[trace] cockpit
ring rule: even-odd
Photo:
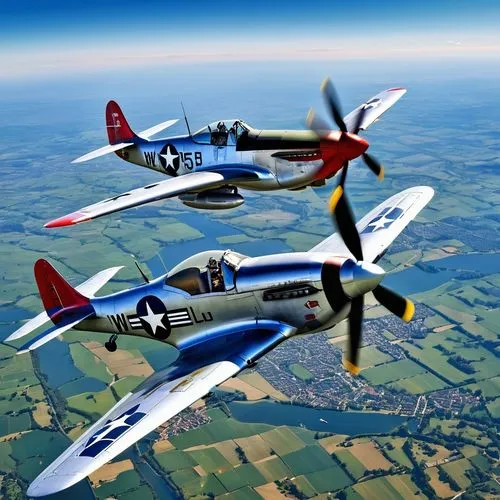
[[[243,121],[236,119],[231,120],[221,120],[210,124],[195,132],[192,137],[194,141],[203,144],[208,144],[216,146],[236,146],[237,141],[242,135],[247,133],[252,128]]]
[[[231,292],[235,287],[235,274],[240,264],[247,256],[228,250],[226,251],[209,251],[200,253],[193,256],[180,263],[170,271],[165,279],[165,285],[173,287],[184,291],[192,295],[196,295],[212,293]]]

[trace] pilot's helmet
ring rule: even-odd
[[[215,258],[213,257],[209,258],[208,267],[212,268],[216,268],[217,266],[217,262]]]

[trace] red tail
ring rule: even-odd
[[[81,294],[68,283],[49,262],[43,259],[39,259],[35,264],[34,269],[35,278],[43,304],[51,320],[56,324],[63,319],[77,310],[80,312],[82,308],[88,309],[90,305],[90,300]]]
[[[118,104],[114,101],[109,101],[106,107],[106,123],[109,141],[111,145],[124,142],[128,142],[137,137],[130,127]]]

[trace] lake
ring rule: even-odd
[[[384,285],[395,290],[399,293],[405,295],[420,293],[439,286],[467,271],[471,271],[480,273],[491,274],[500,272],[500,254],[495,253],[493,254],[469,254],[452,256],[432,261],[425,263],[440,270],[436,273],[427,272],[415,266],[409,268],[399,272],[388,275],[384,280]]]
[[[302,426],[314,431],[351,435],[379,433],[388,433],[408,421],[408,417],[370,412],[337,411],[277,403],[269,401],[261,401],[257,402],[233,402],[228,405],[234,418],[242,422],[253,423],[263,423],[277,426],[281,425]]]

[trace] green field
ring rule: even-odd
[[[500,419],[500,397],[499,397],[486,404],[489,414],[495,419]]]
[[[275,456],[260,462],[254,464],[259,471],[267,481],[267,482],[271,482],[282,479],[286,477],[291,477],[292,473],[279,456]]]
[[[155,455],[155,459],[164,470],[168,472],[187,468],[196,466],[197,464],[195,460],[187,453],[180,450],[171,450],[166,452]]]
[[[288,467],[294,475],[306,474],[325,469],[335,466],[333,460],[325,450],[319,446],[309,446],[282,456],[281,457],[283,461]]]
[[[292,430],[286,427],[281,427],[262,433],[261,436],[269,445],[276,454],[282,456],[302,448],[305,446],[304,441],[297,436]]]
[[[266,424],[243,424],[231,418],[223,420],[212,422],[196,429],[174,436],[170,440],[175,447],[179,449],[184,449],[203,444],[208,445],[231,439],[235,439],[249,436],[267,431],[274,427]]]
[[[228,491],[233,491],[248,485],[254,487],[262,485],[268,482],[265,478],[255,466],[254,464],[242,464],[228,471],[215,475],[226,489]]]
[[[448,363],[448,356],[433,348],[434,347],[420,348],[419,345],[419,341],[414,341],[414,345],[404,341],[401,345],[409,354],[423,364],[442,376],[453,384],[460,384],[473,376],[464,373]]]
[[[374,346],[372,345],[361,348],[359,354],[359,365],[362,370],[368,367],[374,366],[392,361],[393,359],[391,356],[381,351]]]
[[[192,457],[194,461],[198,463],[206,472],[222,472],[232,468],[231,465],[217,449],[212,447],[199,450],[186,452]]]
[[[363,476],[367,469],[357,458],[352,455],[348,449],[339,449],[341,450],[335,451],[335,455],[345,467],[349,473],[353,478],[357,480]]]
[[[143,494],[147,494],[145,490],[139,489],[141,485],[141,479],[138,473],[134,470],[129,470],[119,474],[115,480],[105,483],[96,489],[95,492],[98,499],[105,499],[111,496],[116,497],[118,494],[121,499],[126,492],[136,495]],[[146,488],[149,493],[149,497],[145,495],[145,498],[151,498],[151,492],[147,486]],[[135,498],[139,498],[139,496],[135,496]]]
[[[182,483],[181,489],[184,497],[188,498],[194,496],[215,496],[222,495],[227,492],[221,482],[216,478],[214,474],[208,474],[207,476],[199,477],[183,484]]]
[[[300,379],[305,381],[313,379],[314,377],[311,373],[311,372],[301,365],[297,363],[298,364],[291,364],[289,367],[290,371],[297,377]]]
[[[442,380],[431,373],[426,372],[391,383],[390,386],[397,389],[403,389],[413,394],[422,394],[443,389],[450,386]]]
[[[117,402],[109,388],[102,391],[93,393],[83,393],[79,395],[67,398],[68,408],[90,415],[96,414],[97,415],[103,415]]]
[[[304,475],[310,483],[319,493],[323,493],[335,491],[342,489],[352,484],[352,480],[347,475],[336,463],[333,467]]]
[[[96,378],[108,384],[112,381],[112,376],[108,371],[105,364],[84,346],[79,343],[72,343],[69,345],[70,351],[76,367],[88,376]]]
[[[465,471],[473,468],[472,464],[471,464],[467,458],[463,458],[458,460],[447,463],[439,466],[443,470],[453,478],[462,489],[466,489],[471,483],[467,476],[465,475]]]
[[[403,476],[391,476],[375,478],[352,486],[352,489],[362,497],[366,499],[400,500],[410,498],[426,498],[422,495],[414,495],[419,490],[411,481],[408,475]],[[348,496],[348,498],[356,498],[352,497]]]
[[[392,461],[399,465],[410,468],[413,467],[412,463],[407,455],[402,448],[405,442],[406,442],[406,438],[384,437],[376,437],[375,440],[380,446],[384,448],[384,452],[389,458]],[[389,449],[388,447],[389,443],[394,449]]]
[[[367,380],[371,385],[379,385],[409,377],[425,372],[425,369],[409,359],[404,359],[370,368],[362,371],[361,376]]]

